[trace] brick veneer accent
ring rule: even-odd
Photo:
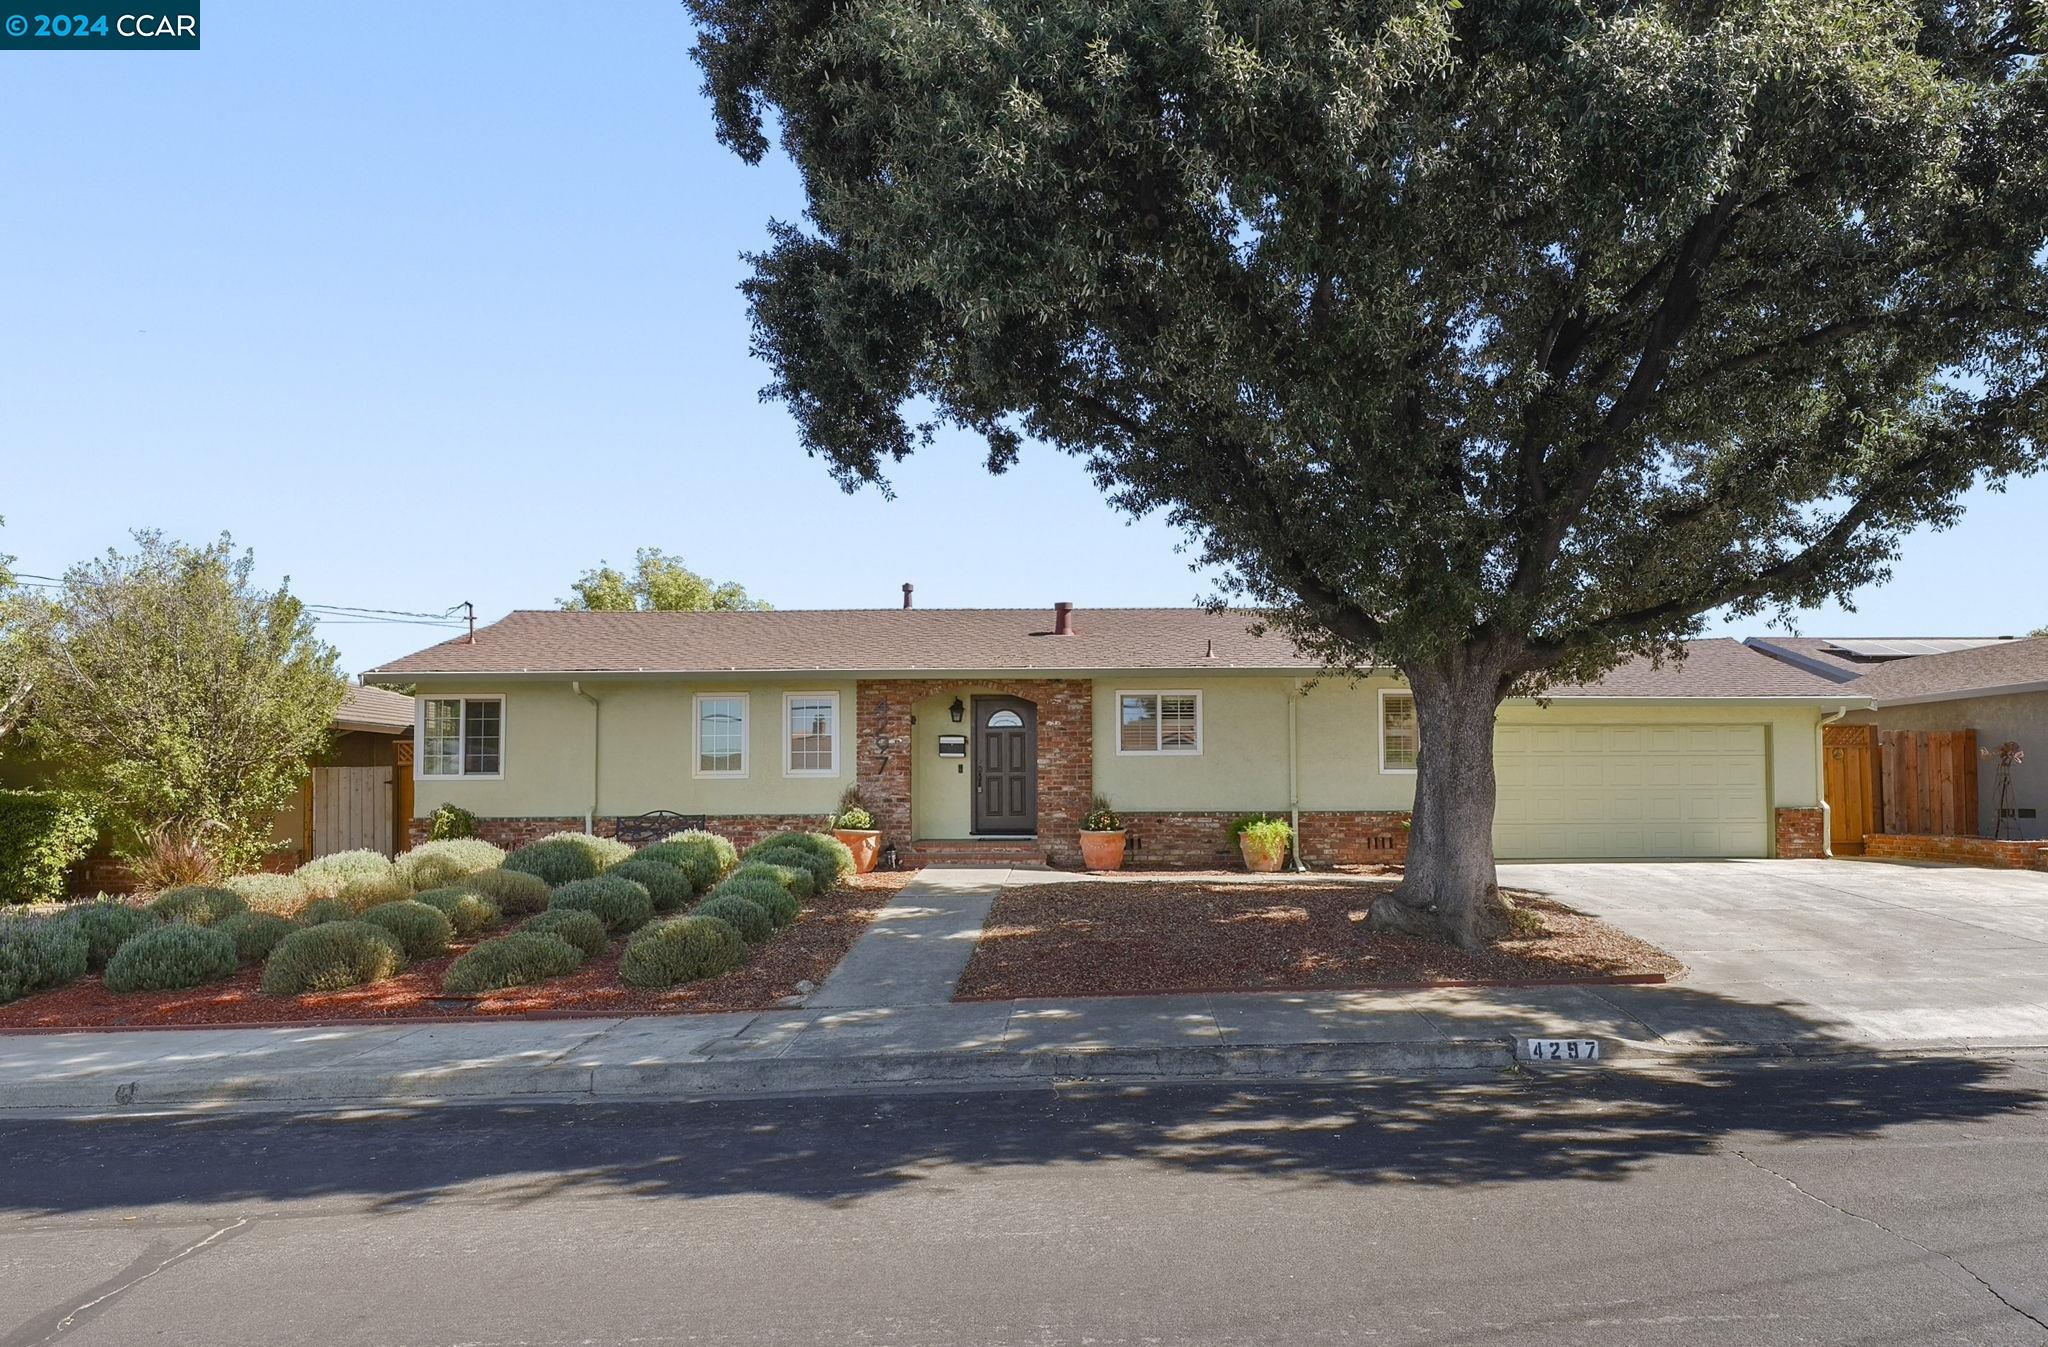
[[[1817,807],[1779,807],[1776,811],[1776,857],[1782,859],[1819,859],[1826,855],[1825,841],[1826,828],[1824,811]]]
[[[1229,835],[1230,822],[1250,811],[1127,812],[1123,814],[1130,843],[1126,864],[1133,868],[1178,867],[1229,868],[1241,865],[1241,854]],[[1400,864],[1405,860],[1408,814],[1404,811],[1303,811],[1300,816],[1300,851],[1306,865],[1387,863]]]
[[[857,725],[856,780],[886,841],[907,848],[915,834],[912,806],[912,708],[919,700],[943,693],[1010,695],[1029,701],[1037,708],[1038,836],[1055,864],[1079,863],[1078,827],[1088,808],[1093,788],[1093,683],[1087,680],[1049,679],[980,681],[954,678],[860,680],[857,685]]]
[[[785,831],[816,831],[826,826],[823,815],[711,815],[706,818],[706,829],[727,838],[742,850],[770,834]],[[501,817],[478,819],[478,836],[509,851],[555,832],[583,832],[582,817]],[[414,818],[409,825],[409,846],[417,846],[428,840],[431,819]],[[619,817],[600,817],[594,821],[593,830],[598,836],[615,836]]]
[[[1865,858],[1939,861],[2005,869],[2031,869],[2048,871],[2048,842],[2037,840],[2001,840],[1976,837],[1905,834],[1870,834],[1865,837]]]

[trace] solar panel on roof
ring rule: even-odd
[[[2012,638],[2000,637],[1982,638],[1890,638],[1835,639],[1825,648],[1829,651],[1864,660],[1888,660],[1909,658],[1923,655],[1951,653],[2003,642]]]

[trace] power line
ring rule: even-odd
[[[441,611],[400,610],[363,606],[312,603],[302,601],[302,605],[317,623],[324,625],[355,625],[380,624],[464,629],[469,623],[455,616],[468,605],[456,603]],[[64,583],[61,577],[21,571],[11,572],[14,581],[26,588],[49,589],[61,588]]]

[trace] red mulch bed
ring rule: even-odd
[[[892,894],[915,877],[913,871],[859,875],[834,892],[807,905],[796,923],[753,951],[747,964],[719,977],[659,992],[626,987],[616,975],[624,940],[570,976],[468,1000],[441,997],[442,972],[468,945],[456,945],[446,956],[413,964],[396,979],[342,992],[300,997],[269,997],[259,992],[260,968],[246,968],[227,981],[178,992],[116,994],[106,991],[98,975],[0,1007],[0,1029],[199,1027],[283,1024],[613,1016],[762,1010],[795,993],[799,981],[821,982]]]
[[[1512,901],[1542,920],[1542,934],[1509,940],[1478,956],[1446,944],[1373,932],[1364,921],[1373,899],[1393,884],[1337,881],[1223,882],[1186,881],[1099,881],[1010,887],[999,895],[955,996],[962,1000],[1200,992],[1377,989],[1424,986],[1548,983],[1624,979],[1659,980],[1683,970],[1677,959],[1596,919],[1534,894],[1511,893]]]

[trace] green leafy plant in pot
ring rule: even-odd
[[[1234,821],[1230,830],[1248,870],[1260,873],[1276,873],[1283,868],[1293,837],[1293,830],[1285,820],[1265,815],[1243,816]]]
[[[856,873],[865,874],[874,871],[880,854],[881,832],[874,827],[874,818],[857,786],[848,788],[841,798],[838,811],[833,817],[830,832],[853,854]]]
[[[1106,797],[1098,795],[1092,800],[1090,809],[1081,822],[1080,843],[1084,867],[1091,871],[1113,871],[1123,866],[1127,840],[1124,822],[1111,806]]]

